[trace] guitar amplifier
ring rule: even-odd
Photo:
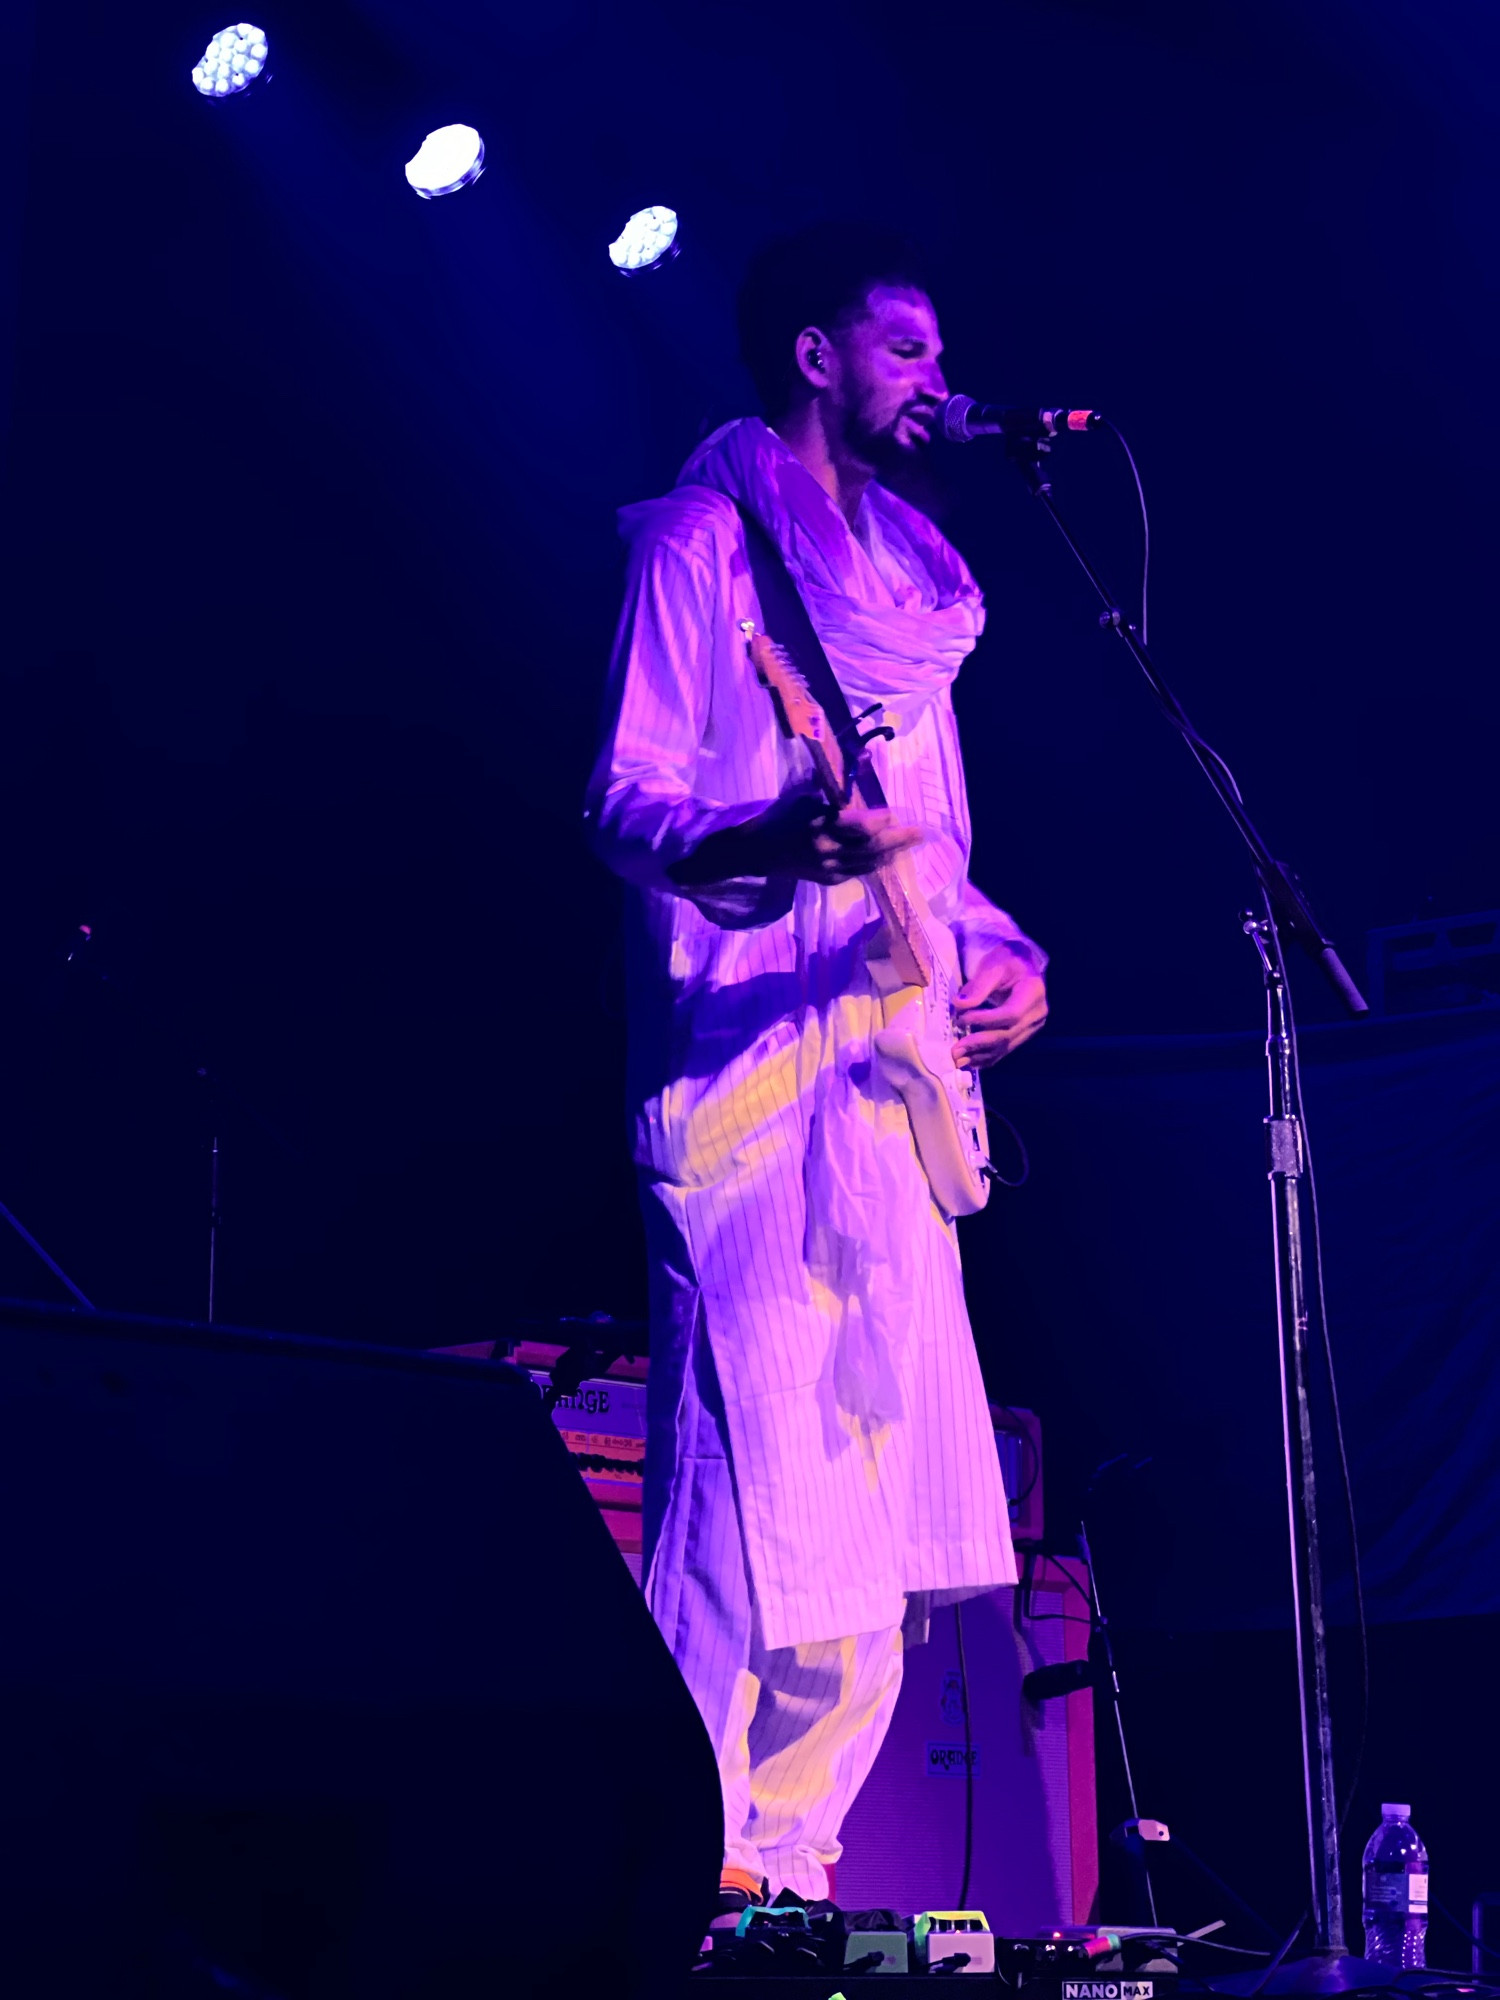
[[[584,1380],[574,1394],[558,1397],[551,1416],[637,1583],[642,1581],[642,1507],[646,1434],[646,1361],[618,1361],[607,1376]],[[529,1343],[512,1354],[513,1361],[524,1369],[541,1396],[551,1387],[550,1366],[563,1349],[537,1351],[543,1344]]]
[[[1021,1548],[1040,1548],[1044,1539],[1041,1423],[1036,1414],[1027,1409],[990,1402],[988,1407],[995,1435],[1014,1543]]]
[[[968,1599],[962,1605],[970,1716],[968,1767],[973,1783],[973,1854],[968,1903],[985,1912],[996,1935],[1015,1937],[1094,1921],[1098,1882],[1092,1695],[1087,1690],[1035,1704],[1021,1690],[1030,1669],[1086,1656],[1088,1607],[1081,1563],[1026,1555],[1021,1585]],[[954,1611],[950,1606],[933,1613],[929,1642],[907,1652],[902,1685],[886,1741],[843,1826],[843,1854],[837,1865],[837,1896],[843,1907],[915,1910],[951,1907],[959,1896],[963,1871],[966,1751]]]

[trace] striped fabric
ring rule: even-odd
[[[719,1763],[725,1810],[724,1865],[811,1899],[827,1895],[828,1869],[841,1856],[840,1827],[884,1740],[902,1680],[903,1633],[896,1629],[775,1649],[766,1648],[749,1587],[720,1393],[701,1323],[693,1344],[677,1415],[677,1476],[659,1536],[653,1579],[653,1610],[702,1715]]]
[[[1015,1581],[1005,1496],[964,1301],[956,1233],[931,1203],[909,1133],[882,1164],[870,1235],[885,1234],[883,1318],[900,1330],[891,1351],[898,1414],[873,1423],[847,1391],[861,1343],[860,1306],[809,1254],[820,1108],[840,1092],[840,1172],[874,1186],[875,1106],[868,1039],[881,1020],[863,953],[879,922],[864,888],[748,879],[678,891],[666,871],[706,836],[810,781],[803,750],[785,741],[746,657],[739,619],[760,620],[734,504],[698,482],[626,514],[632,548],[604,745],[589,789],[588,816],[598,851],[641,893],[632,971],[632,1092],[654,1287],[644,1533],[649,1601],[709,1721],[725,1770],[728,1845],[773,1818],[775,1854],[815,1878],[838,1826],[796,1827],[780,1799],[787,1769],[774,1732],[800,1711],[826,1794],[851,1797],[879,1741],[899,1680],[899,1633],[920,1634],[929,1605]],[[967,968],[1003,940],[1037,964],[1045,958],[968,880],[969,820],[949,684],[957,660],[926,680],[909,673],[885,707],[897,735],[873,754],[894,811],[927,830],[914,864],[935,916],[951,926]],[[928,522],[872,485],[855,529],[818,519],[824,581],[842,543],[870,625],[878,625],[881,592],[905,616],[938,599],[935,575],[971,579]],[[842,678],[860,680],[860,658],[829,625],[828,590],[811,606]],[[781,1676],[822,1678],[821,1708],[844,1718],[830,1736]],[[705,1453],[698,1353],[709,1359],[715,1388],[714,1453]],[[736,1821],[756,1743],[765,1745],[766,1789]],[[790,459],[770,433],[756,425],[753,450]]]

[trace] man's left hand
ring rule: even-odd
[[[1001,946],[986,955],[971,978],[958,990],[954,1004],[958,1024],[964,1030],[953,1051],[956,1064],[981,1069],[992,1066],[1024,1043],[1044,1025],[1048,1012],[1045,982],[1028,961]]]

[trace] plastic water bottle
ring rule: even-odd
[[[1425,1968],[1425,1941],[1428,1918],[1428,1854],[1410,1823],[1410,1806],[1399,1804],[1381,1804],[1381,1824],[1364,1849],[1363,1866],[1364,1957],[1371,1962],[1398,1969]]]

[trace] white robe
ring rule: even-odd
[[[625,515],[632,542],[626,598],[614,659],[607,734],[589,791],[588,814],[598,851],[639,890],[644,934],[633,963],[631,1082],[653,1264],[651,1433],[647,1474],[647,1549],[674,1479],[676,1419],[693,1332],[701,1317],[723,1392],[746,1564],[766,1646],[782,1647],[894,1627],[932,1603],[1016,1580],[998,1457],[964,1303],[956,1233],[931,1202],[909,1133],[871,1082],[869,1035],[879,1023],[863,950],[879,923],[864,886],[743,881],[679,890],[666,871],[706,836],[810,781],[805,752],[785,740],[747,658],[739,620],[761,621],[734,502],[693,477],[712,476],[712,439],[674,493]],[[966,878],[971,830],[949,688],[950,668],[886,702],[895,738],[874,748],[875,767],[897,816],[926,828],[915,871],[936,916],[953,928],[966,969],[1000,939],[1040,966],[1045,958]],[[878,672],[836,646],[840,580],[880,612],[885,599],[920,611],[963,566],[927,521],[876,486],[868,490],[855,533],[764,426],[747,419],[737,443],[773,470],[804,520],[816,516],[820,592],[803,588],[852,706],[860,709]],[[863,1208],[885,1335],[877,1356],[894,1374],[896,1416],[861,1416],[858,1380],[875,1365],[860,1313],[814,1253],[821,1207]],[[818,1160],[819,1117],[838,1138],[840,1158]],[[972,631],[981,622],[976,589],[966,580]]]

